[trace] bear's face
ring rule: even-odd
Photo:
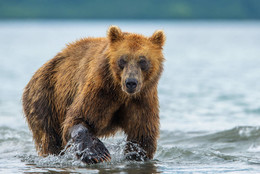
[[[113,26],[108,29],[109,49],[108,54],[110,67],[111,71],[116,82],[120,84],[123,91],[130,95],[135,94],[139,92],[146,86],[150,83],[157,83],[159,77],[162,70],[162,65],[164,58],[163,59],[162,49],[165,39],[163,31],[157,31],[149,38],[141,35],[129,33],[124,33],[117,27]]]

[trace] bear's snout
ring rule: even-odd
[[[127,78],[125,82],[126,88],[127,86],[127,90],[129,93],[133,93],[135,90],[137,86],[138,82],[135,78]]]

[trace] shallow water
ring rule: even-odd
[[[260,173],[260,168],[260,40],[260,22],[215,22],[151,21],[131,21],[127,22],[115,21],[0,21],[0,147],[0,173],[85,173],[135,173],[139,172],[148,173]],[[22,114],[21,100],[22,90],[33,74],[43,63],[50,59],[68,43],[85,36],[105,36],[107,28],[111,24],[119,25],[122,30],[150,35],[157,29],[165,29],[167,40],[164,52],[166,60],[164,73],[160,82],[159,89],[161,125],[161,133],[156,154],[154,160],[147,162],[129,162],[124,160],[123,151],[126,137],[122,134],[118,134],[113,138],[103,140],[110,151],[112,156],[112,162],[86,166],[79,161],[69,152],[62,156],[50,156],[46,158],[38,157],[33,145],[32,138]]]

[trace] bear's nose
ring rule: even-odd
[[[135,78],[128,78],[127,80],[126,78],[125,84],[126,82],[126,87],[130,90],[134,90],[137,86],[138,82]]]

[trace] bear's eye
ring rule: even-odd
[[[143,71],[147,71],[149,68],[149,63],[145,58],[144,56],[140,56],[141,60],[140,59],[139,64],[141,68]]]
[[[120,69],[124,69],[125,66],[127,62],[126,61],[124,58],[120,58],[118,62],[118,67],[119,65]]]

